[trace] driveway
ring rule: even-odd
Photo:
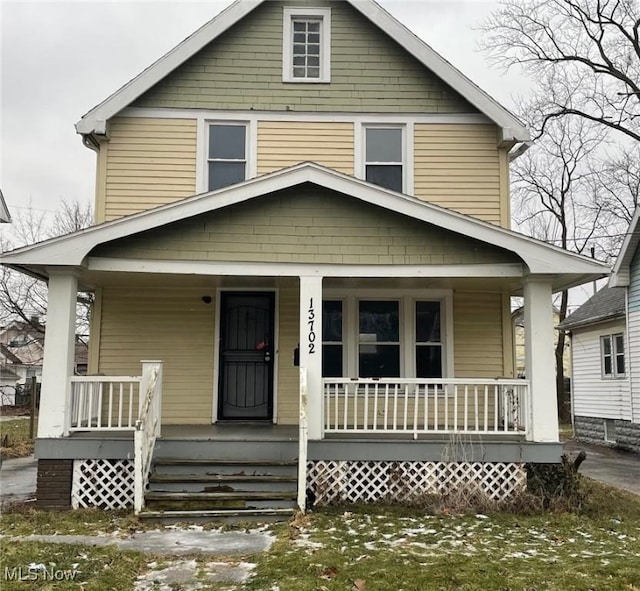
[[[37,470],[37,460],[32,456],[24,458],[8,459],[2,460],[0,470],[0,506],[4,506],[16,502],[23,502],[31,499],[35,499]]]
[[[575,455],[581,450],[586,451],[587,457],[580,467],[580,473],[599,481],[630,492],[640,495],[640,454],[622,451],[601,446],[587,444],[573,440],[564,443],[565,452]]]

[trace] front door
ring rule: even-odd
[[[221,297],[220,324],[219,399],[218,416],[220,420],[271,420],[273,416],[274,326],[274,310],[275,294],[271,292],[222,292]]]

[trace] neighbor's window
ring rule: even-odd
[[[400,352],[399,301],[372,301],[360,300],[359,305],[359,317],[358,368],[360,377],[400,377]]]
[[[404,131],[402,127],[365,127],[365,180],[375,184],[399,192],[403,192],[404,182],[404,158],[403,139]]]
[[[416,318],[415,331],[416,377],[423,378],[442,378],[442,355],[441,322],[440,301],[416,301]]]
[[[330,82],[330,8],[284,8],[283,37],[283,82]]]
[[[228,186],[245,180],[247,176],[247,124],[221,123],[211,123],[208,129],[208,155],[207,159],[208,173],[208,190],[213,190]]]
[[[602,373],[603,377],[608,378],[624,377],[626,372],[625,367],[624,334],[614,334],[601,336],[601,351]]]
[[[339,300],[328,300],[323,302],[323,312],[322,327],[323,337],[322,360],[322,373],[323,377],[343,377],[343,302]]]

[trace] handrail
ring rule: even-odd
[[[162,361],[144,361],[140,392],[145,394],[140,398],[140,406],[139,415],[135,425],[134,440],[134,513],[139,514],[144,507],[144,493],[147,487],[152,463],[152,458],[156,440],[160,436],[161,418],[162,372]]]

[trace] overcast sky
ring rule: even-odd
[[[73,126],[81,116],[231,3],[227,1],[188,2],[138,1],[17,2],[0,0],[0,113],[0,186],[11,210],[15,212],[30,205],[39,210],[55,211],[61,199],[87,201],[94,200],[95,154],[83,146]],[[496,3],[479,1],[429,1],[381,0],[385,8],[479,85],[508,107],[513,93],[523,89],[523,82],[514,75],[506,76],[488,67],[483,55],[476,50],[478,34],[472,29],[495,8]]]

